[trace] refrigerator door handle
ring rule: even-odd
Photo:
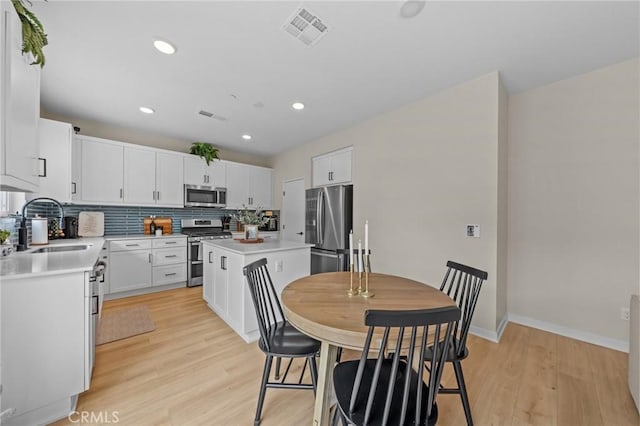
[[[319,218],[318,225],[317,229],[319,230],[318,244],[322,246],[324,243],[324,223],[325,217],[324,213],[325,201],[324,190],[319,193],[318,201],[319,199],[318,214]]]

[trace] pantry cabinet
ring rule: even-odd
[[[312,162],[312,183],[314,187],[339,184],[348,183],[352,181],[352,146],[341,150],[313,157]]]
[[[0,5],[2,24],[0,30],[1,44],[0,78],[0,190],[7,191],[32,192],[37,191],[39,186],[38,165],[38,122],[40,114],[40,66],[32,65],[33,59],[30,54],[22,55],[22,26],[20,20],[11,3],[2,1]]]

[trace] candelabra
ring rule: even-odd
[[[353,280],[354,266],[352,263],[350,266],[350,287],[348,291],[347,290],[347,295],[351,297],[352,296],[356,295],[360,292],[356,289],[354,291],[353,284]]]
[[[374,293],[369,290],[369,281],[370,259],[370,254],[366,253],[364,256],[364,268],[365,288],[363,292],[360,286],[359,293],[362,297],[369,298],[374,297]],[[360,285],[362,280],[360,277]],[[360,276],[363,274],[360,272]]]

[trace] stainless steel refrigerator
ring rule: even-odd
[[[338,185],[319,188],[306,189],[305,234],[305,242],[314,245],[311,249],[311,274],[339,271],[345,270],[347,256],[336,251],[348,248],[348,235],[352,227],[352,215],[353,189],[352,185]]]

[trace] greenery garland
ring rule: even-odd
[[[35,61],[30,64],[32,65],[36,64],[41,66],[41,69],[45,64],[45,57],[42,48],[48,44],[47,36],[41,23],[34,14],[25,7],[21,0],[12,0],[13,5],[20,18],[22,25],[22,40],[23,38],[22,50],[23,54],[30,52],[33,56]]]
[[[219,159],[219,149],[215,148],[210,144],[201,142],[194,142],[190,149],[190,154],[197,155],[205,159],[208,166],[212,160]]]

